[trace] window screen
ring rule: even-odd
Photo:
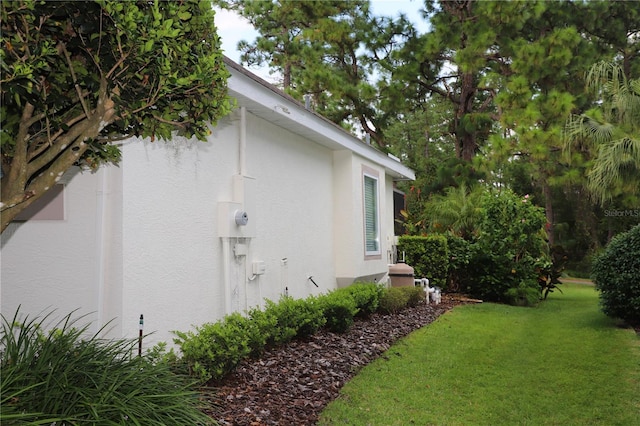
[[[364,175],[364,216],[365,238],[365,255],[380,254],[379,226],[378,211],[378,182],[377,178],[368,175]]]

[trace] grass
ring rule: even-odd
[[[633,330],[619,328],[599,311],[597,293],[591,285],[563,284],[564,294],[552,293],[547,301],[534,308],[522,308],[488,303],[458,307],[429,326],[415,332],[395,345],[381,358],[366,367],[343,388],[341,395],[323,411],[319,425],[637,425],[640,421],[640,340]]]

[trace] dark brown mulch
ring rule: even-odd
[[[221,383],[213,385],[216,406],[206,412],[222,425],[312,425],[317,422],[319,414],[328,403],[337,397],[342,386],[358,372],[360,368],[382,355],[396,340],[423,326],[428,324],[460,302],[444,295],[440,305],[423,305],[406,309],[399,313],[390,315],[374,314],[369,319],[357,320],[346,334],[336,334],[323,330],[305,341],[295,341],[285,346],[265,353],[260,359],[243,362],[236,370]]]

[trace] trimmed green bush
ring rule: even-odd
[[[220,379],[235,368],[240,362],[252,354],[252,348],[263,342],[262,347],[266,342],[266,337],[259,335],[260,331],[254,322],[238,313],[229,314],[221,321],[214,323],[207,323],[197,327],[195,331],[183,332],[176,331],[175,343],[179,345],[183,355],[183,359],[189,366],[193,374],[198,376],[204,381],[209,378]]]
[[[399,253],[404,253],[406,263],[414,268],[414,274],[416,278],[429,278],[431,286],[437,286],[444,289],[447,284],[449,264],[449,256],[447,242],[447,238],[443,235],[431,235],[426,237],[420,236],[405,236],[399,237],[398,250]]]
[[[281,343],[276,343],[276,335],[278,335],[278,318],[273,310],[264,311],[256,307],[249,310],[248,315],[249,319],[254,322],[257,329],[264,338],[264,342],[262,347],[258,347],[252,348],[251,356],[255,357],[259,357],[265,350],[273,347]],[[285,341],[289,341],[296,334],[291,334],[291,337]]]
[[[403,290],[405,287],[391,287],[384,291],[380,300],[380,305],[379,309],[382,313],[389,314],[393,314],[398,312],[405,308],[409,302],[410,295],[408,291]],[[405,288],[413,288],[411,287],[407,287]]]
[[[325,327],[332,332],[343,333],[350,328],[354,321],[354,317],[358,311],[356,303],[349,292],[338,290],[319,297],[319,303],[322,308],[323,314],[326,321]]]
[[[384,287],[375,283],[355,283],[343,289],[342,289],[350,295],[355,302],[358,309],[356,316],[365,318],[377,311],[381,295],[384,291]]]
[[[267,299],[265,312],[274,316],[277,320],[272,342],[273,345],[279,345],[284,344],[295,338],[306,338],[316,333],[326,323],[321,306],[316,298],[312,297],[305,299],[295,299],[289,296],[284,296],[276,303]]]
[[[52,331],[46,331],[48,318],[20,319],[17,312],[11,320],[3,317],[0,335],[1,361],[1,397],[0,424],[47,424],[86,425],[90,424],[191,425],[207,425],[215,423],[199,409],[198,394],[191,389],[191,379],[173,373],[166,362],[155,363],[147,356],[132,356],[136,351],[137,340],[105,340],[89,333],[89,325],[77,326],[82,317],[73,319],[71,314],[52,326]]]
[[[401,291],[407,293],[408,298],[406,307],[414,307],[426,303],[426,294],[423,288],[415,286],[417,287],[400,287]]]
[[[266,349],[285,344],[296,338],[305,338],[315,334],[322,326],[333,332],[344,333],[352,326],[356,315],[370,315],[378,310],[389,313],[398,311],[409,305],[416,305],[424,302],[424,291],[419,287],[395,288],[390,291],[374,283],[360,283],[316,297],[311,296],[305,299],[294,299],[290,297],[282,297],[277,303],[267,299],[264,311],[257,308],[249,310],[246,316],[234,313],[215,323],[208,323],[198,327],[193,331],[185,332],[173,331],[176,336],[174,341],[182,350],[182,358],[178,360],[173,359],[173,363],[184,368],[204,381],[210,378],[219,380],[233,370],[244,359],[251,356],[260,356]]]
[[[600,295],[600,302],[602,310],[608,316],[621,319],[633,324],[640,324],[640,224],[632,229],[613,238],[604,251],[595,260],[592,270],[592,278]]]

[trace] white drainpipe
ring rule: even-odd
[[[246,117],[246,107],[240,107],[240,118],[239,141],[239,174],[244,177],[246,174],[246,126],[247,122]]]
[[[105,257],[107,240],[105,241],[107,233],[105,216],[107,215],[107,200],[108,184],[106,175],[108,167],[103,166],[98,174],[98,190],[96,194],[96,222],[95,226],[96,242],[96,268],[95,268],[97,287],[97,321],[96,326],[98,331],[104,324],[104,302],[106,263]]]
[[[223,279],[224,287],[225,309],[225,315],[231,314],[232,309],[232,300],[231,302],[232,291],[230,277],[230,270],[229,272],[231,258],[230,247],[230,238],[226,237],[222,237],[222,244]]]
[[[225,314],[230,314],[233,308],[232,304],[233,286],[230,268],[232,267],[232,256],[236,256],[231,253],[231,238],[227,237],[222,237],[222,270],[224,286],[225,310]],[[241,107],[240,111],[238,153],[238,175],[242,177],[246,176],[246,107]],[[234,183],[233,194],[233,201],[244,204],[244,183],[241,188],[237,188]],[[245,266],[245,274],[243,277],[244,282],[245,300],[247,297],[247,272],[246,270],[249,266],[248,256],[244,256]],[[233,266],[234,268],[239,259],[233,259]]]

